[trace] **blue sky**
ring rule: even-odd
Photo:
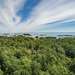
[[[20,32],[75,32],[75,0],[0,0],[0,32],[17,32],[15,33]]]
[[[38,5],[41,0],[26,0],[26,3],[25,1],[23,8],[22,6],[21,11],[20,9],[17,13],[17,15],[21,17],[21,20],[22,22],[27,20],[30,16],[30,15],[34,8],[35,7]]]

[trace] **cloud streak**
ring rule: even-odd
[[[75,27],[74,23],[72,27],[71,28],[72,23],[70,23],[69,27],[67,26],[66,28],[66,26],[64,22],[68,22],[66,24],[69,24],[70,21],[75,21],[75,0],[39,0],[39,3],[38,0],[27,0],[29,1],[25,0],[6,0],[8,1],[4,0],[0,0],[1,3],[2,1],[2,5],[0,7],[0,28],[3,28],[0,31],[0,33],[3,29],[4,32],[6,29],[6,32],[37,32],[42,31],[40,32],[46,31],[50,32],[52,31],[56,32],[55,31],[57,32],[57,26],[59,31],[59,32],[62,31],[66,31],[66,32],[70,30],[75,31],[71,29],[74,28],[75,28]],[[62,25],[62,23],[64,23],[63,25],[65,25],[63,28]],[[63,29],[61,30],[61,28],[62,26]],[[50,24],[53,23],[55,24]],[[60,29],[59,27],[60,24]],[[53,27],[54,29],[51,28]]]

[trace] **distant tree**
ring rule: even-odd
[[[32,74],[30,75],[39,75],[40,70],[41,66],[40,63],[35,62],[37,61],[33,61],[31,65]]]
[[[66,56],[67,56],[71,58],[75,58],[75,50],[73,49],[69,50],[65,50],[65,52]]]

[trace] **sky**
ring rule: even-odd
[[[75,0],[0,0],[0,32],[12,32],[10,33],[14,32],[16,33],[19,32],[75,32]]]

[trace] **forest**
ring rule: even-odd
[[[0,75],[75,75],[75,37],[71,37],[59,38],[58,39],[54,37],[37,37],[39,36],[33,37],[18,36],[10,37],[4,36],[0,36]]]

